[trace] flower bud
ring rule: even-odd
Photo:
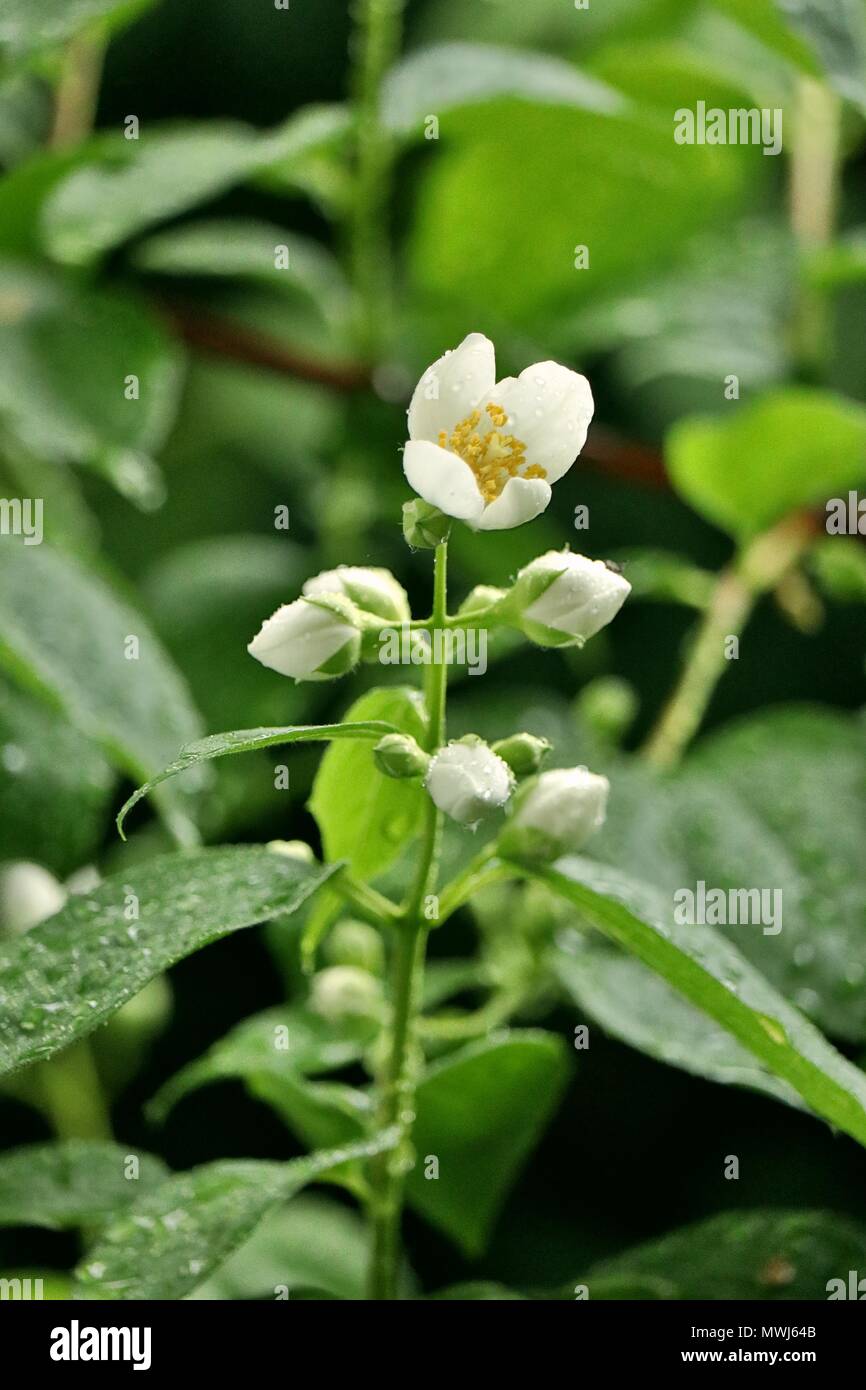
[[[438,508],[420,498],[403,505],[402,520],[404,537],[408,545],[413,549],[433,549],[449,536],[452,518],[443,514]]]
[[[492,744],[493,751],[506,762],[518,779],[537,773],[544,758],[551,749],[549,740],[534,736],[526,732],[522,732]]]
[[[17,861],[6,866],[0,874],[0,928],[12,934],[24,933],[60,910],[66,901],[66,893],[63,887],[51,873],[39,865],[28,861]]]
[[[629,682],[614,676],[604,676],[590,682],[581,692],[576,702],[575,708],[580,718],[596,736],[610,743],[619,743],[634,720],[638,704],[636,693]]]
[[[307,863],[312,864],[316,862],[314,851],[309,844],[301,840],[273,840],[267,843],[267,848],[272,852]]]
[[[348,673],[358,663],[361,648],[360,619],[354,605],[342,595],[332,594],[311,598],[302,598],[281,607],[266,621],[247,649],[253,657],[269,668],[298,681],[332,679]]]
[[[386,735],[378,742],[373,750],[373,758],[380,771],[388,776],[399,779],[421,777],[426,773],[430,763],[430,757],[412,736],[394,733]]]
[[[382,992],[380,981],[368,971],[352,965],[333,965],[314,975],[311,985],[310,1003],[312,1010],[332,1023],[347,1017],[375,1017],[381,1012]]]
[[[323,950],[330,966],[351,966],[375,975],[381,974],[384,967],[384,952],[382,939],[378,931],[366,922],[348,918],[338,922],[326,938]]]
[[[410,622],[411,614],[407,594],[387,568],[340,566],[333,570],[323,572],[307,580],[303,587],[303,595],[309,598],[341,593],[360,609],[390,623]]]
[[[507,597],[508,591],[488,585],[477,585],[470,592],[460,606],[458,611],[460,615],[480,614],[492,616],[492,611]]]
[[[460,824],[474,825],[506,803],[514,784],[514,777],[506,762],[474,735],[468,735],[464,739],[450,743],[436,754],[430,764],[425,783],[426,789],[437,807]]]
[[[581,849],[587,840],[604,822],[609,785],[606,778],[579,767],[565,770],[551,770],[523,784],[516,795],[509,821],[499,841],[500,851],[504,857],[528,862],[545,863]]]
[[[541,646],[554,647],[580,646],[612,620],[621,607],[631,588],[623,576],[603,562],[567,551],[549,551],[521,570],[510,596],[510,606],[518,615],[517,621],[525,635]]]

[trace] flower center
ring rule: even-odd
[[[462,458],[472,470],[485,503],[490,503],[499,496],[509,479],[515,476],[545,479],[545,470],[538,465],[526,466],[525,444],[513,435],[504,432],[508,418],[504,408],[491,402],[485,407],[492,427],[480,433],[481,412],[477,409],[457,424],[451,434],[446,430],[439,432],[439,445]]]

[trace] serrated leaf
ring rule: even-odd
[[[759,1210],[721,1213],[630,1249],[593,1267],[575,1283],[587,1285],[590,1299],[723,1300],[771,1301],[800,1300],[826,1300],[831,1280],[848,1281],[848,1271],[861,1269],[866,1255],[866,1228],[832,1211]],[[562,1296],[573,1297],[571,1288]]]
[[[347,860],[356,875],[367,879],[387,867],[417,830],[426,795],[418,784],[389,778],[377,769],[369,747],[349,743],[328,749],[320,763],[309,804],[321,832],[326,858]],[[351,706],[345,717],[347,722],[384,722],[424,744],[426,733],[426,718],[423,699],[416,689],[390,686],[365,693]]]
[[[394,724],[378,720],[363,720],[331,725],[315,725],[239,730],[212,735],[185,746],[178,757],[155,777],[137,788],[121,810],[116,821],[121,832],[126,815],[134,805],[158,785],[198,764],[220,757],[296,742],[328,742],[348,740],[377,741],[386,734],[398,731]]]
[[[563,1041],[554,1035],[535,1030],[512,1030],[491,1035],[431,1065],[418,1086],[412,1142],[418,1159],[408,1179],[407,1199],[417,1212],[452,1238],[468,1255],[482,1253],[509,1190],[558,1102],[567,1075]],[[438,1181],[424,1178],[425,1155],[435,1155],[439,1163]]]
[[[724,416],[687,418],[676,425],[667,437],[665,451],[670,479],[681,496],[703,516],[742,540],[772,526],[791,512],[821,503],[866,480],[866,407],[820,390],[791,387],[742,405]]]
[[[444,43],[413,52],[390,70],[382,89],[382,117],[384,124],[397,134],[423,136],[425,120],[431,111],[440,118],[454,108],[473,106],[502,96],[541,104],[582,108],[602,114],[622,110],[626,102],[615,89],[559,59],[510,47],[471,43]]]
[[[177,347],[150,312],[130,297],[75,284],[50,273],[10,261],[0,262],[0,407],[6,427],[25,448],[48,461],[83,464],[105,477],[128,499],[147,509],[159,505],[164,497],[163,484],[153,456],[162,446],[175,416],[181,385],[181,360]],[[129,377],[138,378],[138,397],[128,400],[126,390]]]
[[[37,851],[43,864],[61,877],[71,873],[92,857],[104,834],[114,782],[112,770],[96,746],[84,738],[57,713],[0,679],[0,768],[2,772],[3,815],[0,819],[0,860],[29,859]]]
[[[371,1139],[339,1149],[315,1153],[287,1162],[217,1162],[174,1176],[137,1202],[126,1216],[113,1224],[80,1264],[77,1273],[82,1294],[99,1298],[132,1300],[184,1298],[243,1243],[270,1209],[288,1200],[309,1183],[330,1176],[344,1164],[372,1157],[394,1146],[396,1132],[386,1132]]]
[[[149,775],[200,731],[199,720],[184,684],[143,617],[118,597],[105,583],[70,558],[51,550],[47,545],[31,546],[8,539],[0,549],[0,662],[15,679],[37,691],[64,714],[76,729],[99,744],[116,766],[138,780]],[[183,830],[177,810],[186,799],[174,791],[161,805],[173,814],[176,827]],[[128,637],[138,639],[138,659],[126,659]]]
[[[567,858],[550,868],[535,870],[533,875],[579,909],[584,919],[659,974],[689,1001],[724,1027],[771,1071],[792,1086],[814,1112],[866,1146],[866,1076],[838,1053],[806,1018],[784,1000],[727,939],[710,927],[677,925],[672,901],[648,886],[586,859]]]
[[[160,1159],[119,1144],[97,1141],[68,1140],[58,1143],[26,1146],[0,1154],[0,1226],[38,1226],[56,1230],[100,1224],[166,1179],[168,1170]],[[131,1157],[137,1161],[138,1171],[135,1177],[128,1176]]]
[[[13,941],[0,944],[0,1074],[50,1056],[94,1030],[157,975],[196,950],[235,931],[295,911],[331,875],[333,869],[312,866],[260,847],[229,847],[172,854],[105,880],[89,894],[71,898],[59,913]],[[137,904],[138,918],[127,916],[131,902]]]

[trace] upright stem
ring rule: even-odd
[[[50,1060],[42,1063],[35,1070],[42,1104],[59,1139],[110,1139],[112,1135],[110,1118],[89,1041],[84,1040],[74,1044]]]
[[[795,107],[795,128],[789,170],[789,214],[792,231],[801,253],[808,254],[828,245],[832,240],[837,211],[840,158],[841,100],[827,85],[809,77],[801,77],[798,82]],[[800,367],[810,375],[822,376],[829,348],[828,303],[822,290],[806,284],[804,279],[798,296],[793,323],[793,345],[795,357]]]
[[[78,35],[70,41],[64,56],[56,92],[54,117],[50,141],[51,148],[59,149],[77,145],[90,134],[96,112],[105,46],[104,36],[92,32]]]
[[[643,750],[646,759],[661,768],[670,768],[676,765],[701,724],[716,686],[727,665],[726,640],[741,635],[760,595],[776,586],[798,561],[813,539],[813,526],[807,517],[797,516],[789,519],[756,538],[719,577],[708,607],[700,624],[679,682]]]
[[[442,815],[428,798],[418,866],[402,922],[398,924],[392,964],[391,995],[392,1018],[389,1054],[383,1077],[378,1121],[383,1129],[398,1125],[403,1131],[401,1143],[375,1161],[372,1173],[372,1244],[369,1283],[370,1297],[381,1301],[396,1298],[400,1248],[400,1228],[406,1175],[412,1164],[411,1139],[416,1081],[415,1022],[421,992],[427,923],[424,911],[426,897],[436,889]],[[434,752],[446,739],[447,666],[433,662],[428,669],[428,751]],[[435,549],[433,628],[444,627],[447,610],[447,542]]]
[[[356,300],[356,324],[359,350],[372,361],[376,357],[389,325],[391,294],[389,252],[388,207],[393,159],[393,140],[381,124],[380,104],[382,79],[399,52],[405,0],[355,0],[358,25],[356,37],[355,98],[357,117],[357,150],[356,179],[350,225],[350,260]]]

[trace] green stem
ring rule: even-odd
[[[716,686],[728,663],[727,638],[740,637],[760,596],[775,587],[796,564],[812,542],[815,528],[807,517],[795,516],[760,535],[741,552],[730,566],[719,575],[713,594],[700,624],[679,682],[658,723],[644,746],[643,756],[659,768],[669,769],[677,765],[702,722]]]
[[[79,34],[69,42],[63,59],[55,99],[54,119],[50,139],[51,148],[60,149],[78,145],[90,134],[96,113],[106,40],[99,31]]]
[[[357,114],[356,179],[349,232],[351,269],[356,301],[358,347],[368,359],[375,359],[388,332],[391,294],[388,213],[393,157],[393,140],[381,125],[380,110],[382,79],[399,53],[405,0],[357,0],[357,55],[354,87]]]
[[[369,885],[355,879],[345,869],[334,877],[330,886],[350,905],[354,908],[359,917],[377,927],[391,924],[401,917],[400,909],[388,898]]]
[[[370,1298],[387,1301],[396,1297],[400,1249],[400,1230],[406,1174],[412,1165],[411,1141],[417,1066],[415,1034],[417,1012],[421,996],[428,921],[424,911],[426,899],[436,888],[442,815],[428,798],[418,869],[397,933],[392,962],[391,997],[392,1015],[389,1053],[384,1072],[377,1121],[382,1129],[397,1125],[402,1129],[402,1142],[375,1161],[371,1174],[372,1243],[369,1280]],[[447,666],[433,662],[428,669],[428,751],[433,752],[445,742],[446,730]],[[441,543],[435,551],[433,624],[444,624],[447,610],[447,543]]]
[[[827,85],[809,77],[801,77],[797,86],[795,106],[794,136],[789,169],[789,212],[792,231],[801,253],[806,256],[830,244],[833,238],[839,194],[841,100]],[[824,375],[830,349],[830,316],[827,296],[822,290],[808,284],[803,274],[792,325],[794,359],[806,375],[820,380]]]
[[[39,1094],[42,1108],[48,1116],[59,1139],[110,1139],[112,1135],[109,1115],[90,1045],[86,1040],[74,1044],[47,1062],[41,1063],[37,1070]]]

